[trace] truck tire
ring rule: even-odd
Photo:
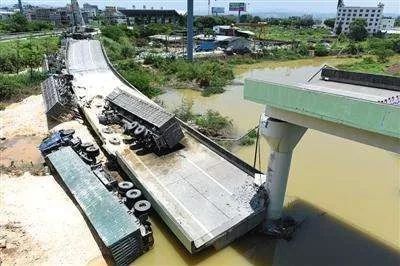
[[[82,143],[81,139],[79,137],[75,137],[71,139],[70,142],[71,147],[76,151],[79,151]]]
[[[134,130],[140,125],[139,122],[135,121],[133,121],[132,124],[132,130]]]
[[[118,191],[122,197],[125,197],[127,191],[128,191],[134,188],[134,186],[132,182],[124,181],[123,182],[119,182],[118,185]]]
[[[94,158],[92,157],[97,157],[100,153],[100,152],[99,148],[93,145],[94,146],[91,146],[87,148],[86,149],[86,153],[87,153],[89,157]]]
[[[147,214],[150,210],[151,209],[151,205],[149,201],[145,200],[138,200],[134,205],[134,207],[135,213],[137,217],[143,215],[143,214]]]
[[[94,143],[87,142],[85,142],[81,144],[81,149],[84,151],[86,151],[86,149],[94,145],[92,144]]]
[[[70,137],[75,134],[75,130],[73,129],[67,129],[65,130],[63,129],[59,131],[62,137]]]
[[[129,209],[132,209],[135,203],[136,202],[141,198],[142,194],[142,192],[140,190],[136,189],[132,189],[126,192],[126,204]]]
[[[134,134],[135,136],[139,136],[143,134],[147,130],[145,126],[141,125],[140,125],[135,129]]]

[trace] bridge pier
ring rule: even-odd
[[[263,115],[260,125],[260,132],[266,139],[271,149],[264,187],[269,194],[269,202],[264,224],[264,228],[268,233],[277,234],[283,234],[284,228],[282,218],[282,214],[283,206],[287,183],[293,150],[304,134],[306,132],[307,128],[272,118]]]

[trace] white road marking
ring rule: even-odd
[[[198,166],[191,160],[185,156],[181,154],[182,156],[182,158],[184,158],[196,168],[210,179],[214,182],[221,188],[225,191],[230,195],[232,196],[234,194],[231,192],[220,183],[213,177],[207,173],[201,168]]]
[[[166,190],[171,197],[181,206],[196,223],[202,228],[205,233],[211,237],[213,237],[213,236],[209,230],[195,217],[192,214],[173,194],[160,182],[158,178],[142,161],[139,157],[135,155],[136,158],[145,168],[153,177],[161,187]]]

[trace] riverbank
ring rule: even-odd
[[[339,57],[335,56],[317,57],[301,59],[291,60],[266,60],[258,62],[247,64],[241,64],[235,65],[234,70],[234,75],[240,75],[251,70],[258,69],[268,68],[273,69],[281,67],[288,67],[288,66],[293,68],[300,67],[305,65],[310,66],[321,66],[321,67],[325,64],[347,70],[371,73],[379,74],[392,75],[400,75],[400,73],[392,71],[389,69],[394,66],[400,62],[400,55],[395,55],[388,58],[388,62],[382,63],[377,62],[375,57],[371,56],[357,57]],[[371,58],[374,60],[363,64],[364,58]]]

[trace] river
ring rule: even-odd
[[[269,239],[258,233],[250,233],[218,252],[210,249],[193,256],[189,254],[164,224],[156,217],[152,217],[156,247],[138,259],[133,265],[306,265],[398,265],[400,256],[400,231],[399,227],[400,219],[399,201],[400,195],[400,157],[395,154],[379,149],[309,129],[296,148],[294,153],[287,191],[287,212],[303,222],[292,241]],[[227,87],[225,93],[208,97],[202,97],[199,92],[191,90],[169,90],[159,97],[170,111],[179,105],[183,99],[194,101],[194,112],[204,113],[207,109],[218,110],[222,115],[232,117],[235,134],[239,135],[258,124],[259,117],[264,107],[243,99],[243,80],[248,77],[278,81],[284,79],[294,81],[304,81],[319,69],[324,63],[337,64],[337,59],[317,59],[275,63],[265,63],[252,66],[239,67],[236,71],[237,76],[233,84]],[[252,164],[254,156],[254,145],[243,147],[239,146],[233,147],[232,151],[245,161]],[[261,168],[265,171],[269,150],[266,141],[261,140]]]

